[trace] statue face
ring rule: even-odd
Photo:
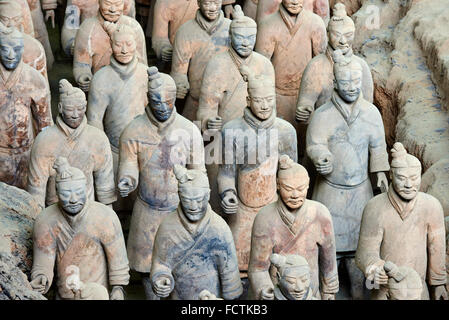
[[[180,188],[180,200],[183,212],[190,222],[195,222],[200,221],[204,216],[207,210],[209,200],[210,190],[205,188],[189,187],[191,188]]]
[[[23,29],[22,28],[22,24],[23,20],[21,11],[18,12],[8,6],[4,8],[6,9],[1,10],[0,13],[0,22],[1,22],[7,27],[14,27],[19,30]]]
[[[392,168],[392,176],[391,174],[393,188],[399,196],[405,200],[410,200],[414,199],[417,195],[419,191],[421,180],[421,167],[408,167],[406,168]]]
[[[2,64],[7,70],[12,70],[16,69],[22,58],[23,53],[24,49],[24,45],[23,38],[19,38],[5,35],[7,36],[0,36],[0,56]]]
[[[255,46],[257,29],[255,28],[231,28],[231,44],[235,51],[242,57],[248,57],[252,52]]]
[[[100,5],[100,12],[104,19],[111,22],[116,22],[120,18],[123,13],[124,7],[124,0],[100,0],[99,7]]]
[[[86,180],[78,180],[75,181],[60,182],[56,184],[57,193],[58,195],[59,201],[64,211],[68,214],[74,216],[81,212],[87,200],[86,185]]]
[[[151,93],[149,96],[149,103],[151,110],[153,114],[156,118],[157,120],[162,122],[168,120],[170,117],[173,111],[175,104],[176,97],[170,98],[168,98],[155,93]]]
[[[81,124],[85,114],[86,110],[86,103],[80,104],[82,103],[73,104],[75,103],[64,103],[64,104],[60,102],[58,106],[60,114],[63,120],[70,128],[74,129],[78,128],[80,124]]]
[[[222,4],[222,0],[198,0],[198,5],[200,10],[202,14],[207,20],[212,21],[213,21],[218,18],[220,13]]]
[[[265,120],[269,118],[272,114],[272,113],[276,106],[276,99],[275,95],[270,93],[264,92],[263,87],[255,92],[253,89],[252,96],[246,97],[249,101],[249,105],[252,112],[257,118],[261,120]]]
[[[286,10],[292,15],[296,15],[300,13],[302,11],[303,7],[303,1],[305,0],[282,0],[282,3]]]
[[[279,287],[284,296],[291,300],[300,300],[304,299],[308,289],[310,285],[310,272],[309,268],[302,266],[304,267],[295,267],[287,268],[282,276],[279,280]]]
[[[301,207],[305,201],[309,185],[309,179],[305,180],[300,178],[300,179],[296,176],[278,178],[278,189],[283,202],[289,208],[293,210]]]
[[[342,23],[334,25],[330,27],[328,32],[329,44],[332,48],[334,50],[340,49],[344,55],[352,48],[352,46],[354,39],[355,30],[354,26],[348,23],[345,24]]]
[[[338,71],[335,76],[336,80],[336,88],[340,97],[348,103],[352,103],[356,101],[360,94],[362,87],[362,71],[348,67]]]
[[[131,62],[135,54],[136,50],[136,42],[132,34],[125,34],[120,32],[114,34],[112,42],[112,50],[115,58],[119,63],[123,64],[127,64]]]

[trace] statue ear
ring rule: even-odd
[[[249,95],[248,94],[246,98],[247,104],[248,108],[251,104],[251,97],[250,99]]]
[[[334,89],[338,89],[338,84],[336,79],[334,76],[333,85],[334,85]]]
[[[59,114],[62,114],[63,109],[63,105],[62,102],[59,102],[58,105],[58,110]]]

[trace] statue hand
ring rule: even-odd
[[[317,161],[315,164],[317,172],[321,174],[322,175],[326,175],[331,173],[333,169],[333,164],[332,166],[333,160],[331,155],[327,155],[323,157],[317,160]]]
[[[162,61],[169,62],[171,62],[172,58],[173,49],[172,46],[167,44],[167,45],[162,48],[161,53],[161,57]]]
[[[220,116],[216,116],[216,117],[208,119],[207,125],[208,129],[213,130],[221,130],[223,125],[223,122],[221,117]]]
[[[383,193],[388,191],[388,181],[386,176],[384,172],[377,172],[377,187],[380,188],[381,192]]]
[[[307,123],[309,120],[310,116],[313,111],[313,107],[311,108],[308,106],[298,106],[295,113],[297,121]]]
[[[224,6],[224,13],[226,18],[230,19],[233,12],[233,8],[232,4],[229,4]]]
[[[445,285],[441,285],[437,286],[432,286],[432,298],[435,300],[448,300],[448,294],[446,290]]]
[[[121,197],[127,197],[135,188],[135,186],[133,184],[133,183],[129,177],[122,177],[119,182],[118,187]]]
[[[47,10],[45,15],[45,19],[46,23],[50,18],[51,20],[52,27],[54,30],[55,26],[55,12],[52,8],[51,10]]]
[[[274,291],[273,287],[266,287],[262,288],[260,295],[261,296],[261,300],[274,300]]]
[[[84,74],[80,76],[78,80],[78,84],[82,91],[87,92],[89,91],[90,84],[92,77],[92,75],[90,74]]]
[[[325,293],[323,293],[321,297],[321,300],[335,300],[335,294]]]
[[[39,275],[30,282],[31,285],[34,291],[36,291],[42,294],[44,294],[48,291],[46,290],[47,288],[48,280],[46,276],[44,275]]]
[[[230,191],[227,191],[224,196],[221,203],[224,213],[229,215],[238,213],[237,212],[238,206],[238,201],[237,197],[234,192]]]
[[[377,267],[374,272],[374,283],[375,287],[382,285],[387,285],[388,283],[388,276],[387,276],[385,271],[384,268]]]
[[[158,297],[164,298],[168,297],[172,290],[171,289],[171,282],[169,278],[167,277],[162,276],[153,283],[153,290]]]
[[[124,290],[122,286],[113,286],[110,296],[110,300],[125,300],[125,297]]]

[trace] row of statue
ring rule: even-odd
[[[140,22],[151,15],[148,3],[125,0],[92,0],[85,6],[69,1],[61,34],[62,49],[73,58],[74,86],[63,78],[59,83],[58,116],[53,124],[48,77],[49,55],[45,47],[26,30],[29,23],[19,0],[0,0],[0,96],[0,181],[27,190],[43,209],[36,219],[33,234],[33,264],[30,282],[34,290],[46,294],[54,283],[57,299],[124,299],[131,269],[140,274],[147,299],[239,299],[291,300],[334,299],[339,289],[339,265],[348,272],[351,298],[362,299],[369,282],[372,299],[447,299],[446,240],[443,208],[437,199],[420,191],[421,163],[398,142],[392,146],[390,163],[382,118],[373,101],[373,81],[368,64],[352,52],[355,27],[343,4],[337,3],[330,18],[328,0],[245,1],[244,9],[230,1],[213,0],[155,1],[151,43],[165,73],[148,64],[145,33]],[[133,211],[125,245],[123,227],[116,212]],[[54,20],[56,1],[42,0],[46,18]],[[175,106],[177,100],[185,100],[181,115]]]

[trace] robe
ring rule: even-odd
[[[13,0],[16,2],[20,4],[22,11],[21,9],[22,17],[22,23],[21,25],[23,33],[27,34],[33,37],[34,38],[35,37],[35,33],[30,8],[28,4],[27,0]]]
[[[5,79],[4,67],[0,63],[0,177],[0,181],[23,189],[26,187],[27,182],[28,168],[30,153],[36,134],[44,129],[44,128],[53,124],[51,112],[50,94],[48,86],[45,79],[40,73],[30,66],[21,61],[13,72]]]
[[[297,105],[307,107],[308,110],[312,111],[329,101],[330,101],[334,88],[334,78],[332,53],[333,51],[329,45],[325,53],[315,56],[308,64],[304,72],[299,92]],[[365,60],[353,54],[351,49],[351,53],[347,53],[362,66],[362,91],[364,99],[371,103],[373,102],[374,85],[370,69]]]
[[[416,198],[407,203],[402,200],[391,185],[389,191],[376,196],[369,201],[364,209],[356,255],[356,262],[361,271],[367,276],[366,272],[369,267],[382,261],[390,261],[399,266],[405,266],[414,269],[421,277],[423,285],[422,299],[430,299],[426,283],[431,286],[446,285],[446,269],[445,265],[446,253],[446,245],[444,215],[442,207],[438,200],[431,195],[419,192]],[[386,299],[386,288],[382,285],[379,290],[373,289],[371,298],[378,299]]]
[[[327,26],[329,19],[330,19],[329,0],[303,0],[303,9],[307,10],[316,14],[320,16],[323,20]],[[263,20],[267,16],[276,12],[279,8],[279,6],[282,1],[278,0],[256,0],[256,6],[257,14],[255,19],[259,22]],[[253,0],[246,0],[245,3],[250,2],[254,3]],[[247,7],[252,7],[249,3]]]
[[[307,131],[307,153],[314,164],[319,159],[327,155],[333,156],[333,169],[331,173],[325,176],[319,175],[315,184],[312,199],[322,203],[331,211],[335,233],[337,252],[352,251],[356,250],[363,209],[366,203],[372,198],[373,194],[369,173],[375,173],[389,170],[388,155],[386,149],[385,134],[381,116],[377,108],[360,96],[353,106],[351,111],[341,99],[335,90],[331,100],[319,108],[312,115]]]
[[[119,219],[113,210],[100,203],[88,200],[81,212],[74,217],[68,215],[56,204],[46,208],[37,216],[33,230],[33,265],[31,273],[31,279],[43,274],[48,280],[47,289],[51,284],[54,277],[54,268],[56,273],[57,299],[74,299],[75,295],[66,286],[66,279],[72,275],[73,268],[78,266],[80,280],[85,283],[97,283],[107,288],[111,286],[126,286],[129,281],[129,268],[124,239]]]
[[[76,35],[81,23],[86,19],[94,17],[98,14],[99,6],[99,0],[67,0],[67,6],[63,26],[61,32],[61,45],[67,55],[71,56],[70,50],[75,40]],[[135,13],[134,0],[124,0],[124,7],[123,14],[135,18]],[[48,4],[55,8],[57,5],[57,0],[47,0]]]
[[[231,232],[225,221],[208,206],[205,216],[196,224],[191,223],[185,216],[180,207],[165,218],[160,225],[156,235],[153,254],[153,261],[151,271],[151,277],[153,282],[160,276],[165,276],[171,279],[174,288],[168,298],[172,300],[198,300],[200,292],[206,289],[219,298],[230,300],[236,299],[242,294],[243,290],[239,275],[235,247]]]
[[[204,163],[204,150],[202,138],[198,128],[192,123],[180,115],[174,110],[169,119],[164,122],[159,122],[148,107],[143,115],[138,116],[127,125],[120,138],[119,168],[118,181],[127,176],[137,186],[137,197],[131,218],[127,248],[131,269],[144,273],[150,272],[154,237],[160,223],[165,216],[177,208],[179,202],[178,191],[178,182],[173,172],[173,164],[179,164],[191,169],[205,170]]]
[[[73,71],[75,80],[79,83],[79,78],[83,75],[87,74],[92,75],[105,65],[109,65],[112,51],[110,38],[103,25],[105,21],[99,12],[97,16],[84,20],[77,33],[75,40]],[[136,43],[136,50],[139,61],[144,64],[147,64],[147,57],[145,39],[142,28],[135,19],[122,15],[117,22],[119,24],[126,24],[134,30]]]
[[[204,71],[209,60],[215,55],[227,50],[230,43],[229,28],[231,20],[225,18],[222,10],[219,17],[214,22],[209,22],[204,18],[198,9],[195,18],[188,21],[181,26],[176,33],[173,47],[172,68],[170,74],[178,87],[187,84],[189,85],[189,90],[183,112],[183,116],[192,121],[195,120],[198,109],[201,85]]]
[[[154,15],[152,33],[152,47],[155,52],[158,59],[161,59],[161,50],[166,46],[173,46],[176,33],[180,26],[189,20],[194,19],[198,8],[198,4],[196,0],[155,0]]]
[[[41,9],[41,0],[27,0],[29,7],[33,24],[34,32],[34,36],[43,46],[45,51],[48,70],[51,70],[54,62],[54,58],[51,47],[44,17],[42,10],[46,10],[51,8],[45,6],[45,1],[43,1],[43,5]]]
[[[22,55],[23,62],[29,65],[38,71],[45,79],[48,86],[47,64],[45,51],[42,45],[38,40],[27,34],[23,33],[24,46],[23,57]]]
[[[276,117],[275,110],[267,120],[261,121],[254,116],[248,107],[244,112],[244,116],[233,120],[224,125],[222,132],[222,138],[224,158],[219,167],[218,178],[218,192],[222,199],[226,191],[231,191],[238,196],[238,209],[236,213],[227,217],[227,221],[232,231],[236,247],[240,270],[244,276],[248,268],[251,240],[251,228],[256,215],[262,207],[277,200],[276,174],[279,156],[286,153],[293,161],[297,162],[297,148],[296,133],[293,127],[287,122]],[[263,147],[268,152],[262,152]]]
[[[58,201],[55,185],[56,172],[53,166],[57,158],[61,156],[67,158],[70,165],[79,169],[84,173],[87,179],[87,195],[90,200],[97,199],[100,203],[109,204],[113,203],[116,199],[112,160],[112,156],[108,140],[104,132],[92,126],[88,125],[85,116],[79,128],[73,129],[66,125],[60,116],[58,116],[54,125],[38,135],[32,149],[29,170],[27,190],[35,199],[39,205],[43,207],[51,205]]]
[[[301,141],[301,128],[295,118],[297,99],[303,73],[308,63],[313,57],[325,52],[327,45],[327,37],[325,25],[322,19],[317,15],[307,10],[302,10],[298,15],[295,22],[290,16],[282,4],[278,11],[259,22],[259,26],[255,50],[264,55],[272,61],[275,72],[276,94],[276,105],[278,117],[290,122],[296,128],[298,141]],[[303,149],[299,149],[301,158],[303,154]]]
[[[280,198],[277,202],[269,204],[260,210],[256,217],[252,228],[251,251],[248,273],[251,287],[251,292],[256,299],[260,299],[261,290],[267,286],[277,285],[276,268],[270,265],[270,254],[275,253],[285,255],[294,254],[303,256],[308,262],[311,272],[311,278],[310,289],[316,298],[320,298],[320,292],[334,294],[338,293],[338,277],[336,257],[335,241],[331,216],[328,209],[323,205],[315,201],[306,199],[303,205],[294,214],[290,213]]]

